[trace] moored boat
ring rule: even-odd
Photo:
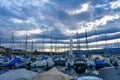
[[[74,68],[75,72],[81,74],[85,72],[87,68],[85,61],[81,60],[75,60],[74,64]]]
[[[120,80],[120,67],[115,68],[117,67],[106,67],[108,68],[103,68],[99,70],[99,75],[102,79],[103,77],[103,80]]]

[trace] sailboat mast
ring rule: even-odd
[[[60,47],[59,46],[60,42],[58,42],[57,45],[57,53],[60,60],[60,56],[59,51]]]
[[[67,57],[68,55],[68,44],[70,43],[66,42],[66,47]]]
[[[119,48],[119,43],[117,39],[117,48]]]
[[[14,32],[12,32],[12,40],[11,45],[11,49],[13,52],[15,48],[14,41]]]
[[[78,31],[76,32],[77,40],[77,48],[79,54],[80,52],[80,42],[79,38]]]
[[[77,41],[76,50],[79,54],[79,49],[78,46],[79,48],[78,43],[78,32],[76,30],[76,37]]]
[[[31,46],[31,52],[33,52],[33,41],[32,39]]]
[[[58,54],[59,54],[60,46],[59,44],[61,44],[57,42],[58,46],[57,45],[58,50]]]
[[[45,48],[44,42],[45,44],[44,38],[45,40],[45,34],[43,34],[43,38],[42,45],[42,52],[44,52],[44,46]]]
[[[63,49],[64,47],[64,52],[66,52],[66,44],[64,43],[63,42],[64,46]]]
[[[96,42],[96,46],[97,52],[98,54],[98,36],[96,31],[95,29],[95,34],[96,38],[95,36]]]
[[[107,42],[107,34],[105,32],[105,49],[107,54],[107,47],[108,49]]]
[[[2,38],[0,36],[0,46],[2,46]]]
[[[52,38],[52,31],[51,33],[51,54],[50,54],[52,57],[52,41],[53,43]]]
[[[21,40],[20,43],[20,50],[22,50],[21,47]]]
[[[27,33],[26,31],[25,43],[25,50],[27,53],[27,46],[28,42],[27,44],[28,35],[27,37]]]
[[[67,56],[66,53],[66,45],[64,41],[64,48],[63,46],[64,51],[64,55]]]
[[[73,54],[73,50],[72,52],[73,48],[73,44],[72,35],[70,38],[70,52],[69,52],[72,57]]]
[[[118,51],[119,54],[119,49],[120,45],[119,47],[119,41],[117,39],[117,43]]]
[[[88,40],[87,35],[88,37],[87,32],[85,28],[85,32],[86,44],[86,53],[88,53],[89,49]]]
[[[57,36],[55,39],[55,52],[57,55]]]
[[[12,40],[11,49],[15,50],[14,49],[14,32],[12,32]]]

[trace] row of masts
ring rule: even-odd
[[[82,48],[80,44],[81,43],[80,38],[80,36],[77,30],[76,32],[76,39],[77,45],[76,50],[78,50],[77,54],[78,53],[80,53],[81,48]],[[85,31],[85,35],[86,49],[86,53],[90,52],[89,51],[89,45],[88,42],[89,44],[88,39],[88,34],[86,30]],[[11,45],[11,49],[15,50],[13,49],[15,49],[15,44],[14,46],[15,42],[15,38],[13,37],[15,37],[14,32],[12,32]],[[59,50],[60,46],[58,41],[58,37],[56,37],[55,40],[56,45],[55,48],[55,52],[57,53],[61,52]],[[51,42],[50,46],[51,54],[52,56],[53,49],[54,47],[52,46],[54,46],[53,43],[53,34],[51,31],[51,39],[50,43]],[[26,31],[25,42],[25,46],[24,44],[25,48],[24,46],[25,51],[28,51],[28,36]],[[95,43],[96,41],[96,45],[97,53],[99,48],[98,45],[98,35],[95,29],[95,41],[96,39]],[[42,39],[43,37],[42,46],[42,52],[45,52],[45,34],[43,34],[43,35]],[[106,45],[108,45],[107,40],[107,34],[105,34],[105,48],[107,53],[108,46]],[[34,43],[35,43],[32,39],[31,44],[31,50],[33,53],[34,49]],[[64,45],[64,51],[68,51],[69,50],[68,47],[68,45],[67,47],[65,43]],[[116,44],[115,42],[115,45],[116,47],[119,46],[118,39]],[[22,47],[22,45],[21,47],[22,43],[21,41],[20,44],[20,50]],[[1,46],[1,42],[0,44]]]

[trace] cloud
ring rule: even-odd
[[[118,0],[110,3],[111,9],[113,9],[120,8],[120,0]]]
[[[19,19],[13,18],[9,20],[12,21],[14,23],[23,23],[24,21]]]
[[[56,39],[56,36],[62,43],[62,40],[68,40],[67,44],[69,41],[70,36],[73,36],[74,39],[76,39],[76,32],[77,30],[79,34],[82,39],[86,38],[85,37],[85,29],[87,30],[88,36],[89,37],[91,37],[89,41],[90,42],[95,42],[94,36],[95,36],[94,30],[96,29],[97,31],[98,36],[99,34],[99,41],[104,41],[104,36],[102,36],[100,37],[100,35],[107,34],[113,34],[115,35],[110,35],[108,38],[108,40],[115,39],[119,38],[118,34],[114,34],[115,33],[119,32],[120,28],[120,5],[119,7],[120,1],[118,0],[29,0],[31,1],[27,0],[0,0],[0,30],[1,38],[6,39],[5,41],[10,41],[9,39],[11,38],[11,34],[13,31],[17,33],[16,35],[15,33],[16,41],[20,39],[20,40],[24,40],[25,36],[25,32],[27,31],[29,36],[29,39],[35,39],[36,43],[38,39],[38,43],[40,38],[43,38],[44,33],[47,40],[51,38],[51,31],[53,34],[53,39]],[[85,43],[85,40],[82,42]]]
[[[89,3],[86,3],[80,6],[82,7],[75,10],[69,11],[71,10],[66,11],[68,10],[65,11],[70,15],[74,15],[79,14],[88,10],[89,8]]]

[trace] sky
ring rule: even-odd
[[[22,49],[24,49],[25,43],[25,37],[27,32],[28,44],[28,49],[30,49],[31,42],[33,41],[34,45],[34,49],[36,49],[41,50],[43,41],[43,37],[44,39],[45,47],[46,51],[49,51],[51,43],[53,43],[52,46],[55,50],[56,46],[62,47],[60,51],[66,50],[68,49],[64,47],[69,47],[70,37],[72,37],[73,41],[74,49],[76,49],[80,45],[81,49],[85,49],[86,41],[85,37],[86,38],[85,32],[86,30],[88,41],[89,49],[96,49],[96,44],[98,48],[105,48],[107,43],[107,47],[119,47],[120,39],[120,0],[0,0],[0,39],[1,45],[6,47],[10,47],[12,42],[12,32],[14,32],[14,46],[16,46],[16,48],[21,48],[21,44],[22,45]],[[76,44],[79,43],[81,44]]]

